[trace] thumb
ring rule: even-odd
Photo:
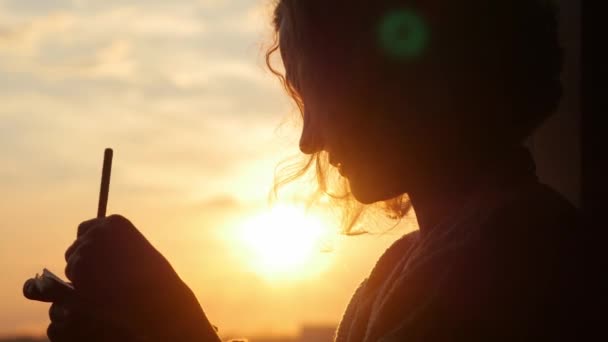
[[[49,271],[45,269],[43,272],[42,276],[37,275],[33,278],[26,280],[23,286],[23,294],[25,298],[32,300],[44,302],[53,302],[63,300],[73,295],[74,291],[73,287],[69,283],[64,282]]]

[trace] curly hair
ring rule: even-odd
[[[367,94],[374,94],[380,87],[384,95],[400,97],[405,88],[431,115],[426,119],[431,126],[443,121],[457,134],[468,152],[483,155],[504,147],[519,144],[555,112],[562,95],[561,75],[563,60],[558,31],[557,6],[551,0],[465,0],[461,1],[417,0],[280,0],[275,2],[274,19],[274,42],[265,55],[268,67],[278,78],[303,115],[304,104],[298,90],[298,74],[290,75],[289,79],[272,65],[271,58],[279,50],[284,57],[283,62],[295,63],[304,56],[313,62],[318,73],[336,78],[360,72],[382,84],[370,84]],[[275,180],[275,190],[314,169],[319,189],[311,202],[324,193],[339,202],[345,213],[343,224],[344,231],[350,233],[366,207],[355,200],[350,193],[347,181],[334,173],[323,151],[312,155],[296,169],[289,167],[284,169],[287,173]],[[407,13],[424,25],[423,38],[429,41],[414,54],[391,54],[379,34],[379,28],[390,15],[398,12]],[[401,218],[410,210],[408,196],[404,194],[377,204],[392,218]],[[282,25],[291,33],[291,46],[282,46],[279,32]],[[447,96],[438,99],[436,92],[440,87]]]

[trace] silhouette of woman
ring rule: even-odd
[[[276,43],[267,56],[280,52],[286,73],[277,73],[301,110],[304,124],[299,147],[317,167],[321,190],[328,191],[324,177],[337,168],[347,182],[348,195],[362,205],[381,203],[392,216],[403,216],[410,204],[415,208],[420,230],[403,236],[384,253],[367,279],[358,288],[346,310],[335,338],[340,342],[381,341],[560,340],[576,332],[578,315],[575,268],[577,261],[578,212],[572,205],[537,179],[533,160],[524,146],[525,139],[555,110],[561,97],[560,75],[562,60],[557,31],[556,10],[548,0],[483,1],[397,0],[280,0],[275,8]],[[168,263],[127,219],[117,215],[81,223],[75,243],[66,251],[66,274],[77,290],[73,299],[56,301],[51,307],[48,334],[52,341],[115,341],[141,338],[146,341],[220,341],[193,294]]]

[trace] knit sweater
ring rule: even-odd
[[[481,188],[453,215],[429,230],[410,233],[394,243],[379,260],[368,278],[362,282],[349,303],[336,334],[335,342],[446,341],[554,341],[576,336],[580,327],[580,277],[578,265],[581,261],[577,240],[580,235],[578,212],[574,207],[553,190],[540,183],[536,177],[532,160],[527,152],[505,171],[485,188]]]

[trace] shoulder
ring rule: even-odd
[[[548,262],[551,257],[556,262],[565,262],[569,255],[574,257],[581,245],[583,235],[583,229],[580,211],[560,194],[551,188],[538,182],[534,182],[518,188],[506,202],[494,209],[482,225],[480,244],[484,245],[486,250],[499,261],[501,257],[520,263],[517,267],[522,267],[537,262]]]
[[[407,253],[416,243],[419,238],[420,232],[416,230],[405,235],[393,243],[391,245],[381,256],[376,263],[368,279],[370,286],[375,286],[382,282],[393,270],[395,266]]]
[[[393,243],[381,256],[376,263],[369,276],[361,282],[350,302],[349,307],[356,305],[360,302],[362,297],[365,297],[368,301],[378,289],[385,281],[388,276],[394,269],[398,262],[406,255],[408,250],[412,248],[419,237],[419,231],[414,231],[405,235]]]
[[[501,269],[503,273],[510,272],[514,275],[526,276],[532,279],[544,276],[548,276],[547,272],[561,272],[566,264],[575,260],[580,253],[582,239],[584,235],[580,211],[560,194],[551,188],[539,182],[530,182],[510,191],[511,195],[491,212],[481,225],[480,230],[480,237],[475,248],[481,252],[487,261],[488,267],[494,270]]]
[[[442,253],[438,259],[423,270],[425,274],[435,274],[442,272],[444,276],[424,286],[437,289],[416,311],[415,315],[405,312],[400,313],[404,318],[391,335],[395,341],[419,332],[430,339],[443,340],[495,340],[500,337],[510,336],[515,340],[530,340],[533,335],[542,340],[572,336],[585,313],[580,304],[585,285],[582,281],[583,246],[579,237],[583,235],[579,211],[562,196],[551,188],[537,182],[524,185],[516,189],[505,189],[496,195],[502,197],[499,205],[490,211],[483,221],[475,221],[476,228],[467,225],[466,229],[480,228],[480,235],[448,253]],[[416,282],[401,283],[400,292],[410,293]],[[432,328],[442,326],[440,330]]]
[[[391,272],[399,261],[415,243],[419,235],[419,231],[414,231],[405,235],[390,246],[379,259],[368,277],[362,281],[354,293],[349,302],[338,327],[335,341],[345,341],[351,336],[359,334],[363,334],[366,327],[368,316],[364,313],[368,312],[376,298],[379,289],[384,283]]]
[[[518,189],[510,199],[494,210],[482,225],[480,238],[472,248],[464,252],[461,257],[456,259],[448,280],[444,285],[441,307],[454,316],[467,317],[474,321],[483,321],[492,326],[511,325],[511,329],[520,329],[521,334],[534,331],[538,333],[569,321],[574,322],[582,275],[581,271],[584,258],[582,239],[583,235],[579,211],[560,194],[543,184],[533,183]]]

